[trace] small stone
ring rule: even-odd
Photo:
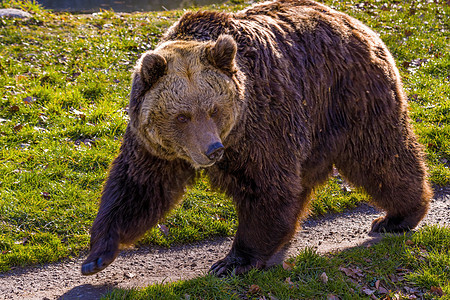
[[[9,9],[0,9],[0,17],[13,18],[29,18],[33,16],[29,13],[18,9],[13,9],[7,8]]]
[[[324,271],[320,276],[320,281],[325,284],[328,282],[328,277],[326,273]]]

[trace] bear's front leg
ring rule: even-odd
[[[82,265],[82,275],[89,275],[94,274],[102,270],[112,263],[119,253],[119,245],[133,243],[160,220],[181,198],[185,187],[194,177],[194,170],[186,163],[180,160],[168,161],[151,156],[147,153],[127,151],[123,147],[122,152],[114,162],[103,191],[99,211],[91,229],[90,254]]]
[[[227,256],[213,265],[209,272],[221,277],[231,274],[242,274],[254,268],[261,269],[265,268],[269,259],[283,248],[289,241],[295,232],[299,216],[306,205],[310,190],[301,192],[298,186],[285,186],[279,194],[270,191],[265,191],[256,196],[240,199],[236,199],[239,221],[238,229],[231,250]]]

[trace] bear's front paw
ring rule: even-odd
[[[237,275],[245,273],[249,271],[254,268],[258,269],[262,269],[264,267],[264,263],[258,260],[250,260],[238,257],[228,256],[223,259],[217,262],[210,268],[209,273],[214,275],[218,277],[224,277],[230,275]]]
[[[82,265],[81,272],[83,275],[92,275],[103,270],[104,269],[110,264],[114,261],[118,254],[118,253],[117,249],[116,251],[107,251],[91,253],[88,257],[83,263]]]
[[[372,222],[372,226],[371,231],[373,233],[381,233],[385,232],[396,233],[405,232],[411,230],[411,228],[407,222],[405,222],[405,218],[401,217],[400,217],[383,216],[376,219]]]

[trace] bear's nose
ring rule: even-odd
[[[216,143],[211,144],[205,154],[210,160],[216,161],[220,160],[223,155],[224,151],[224,147],[220,142],[216,142]]]

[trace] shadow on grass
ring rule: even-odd
[[[95,300],[99,299],[103,296],[113,291],[114,287],[113,285],[100,285],[84,284],[75,287],[65,293],[56,299],[67,300],[76,299],[91,300]]]

